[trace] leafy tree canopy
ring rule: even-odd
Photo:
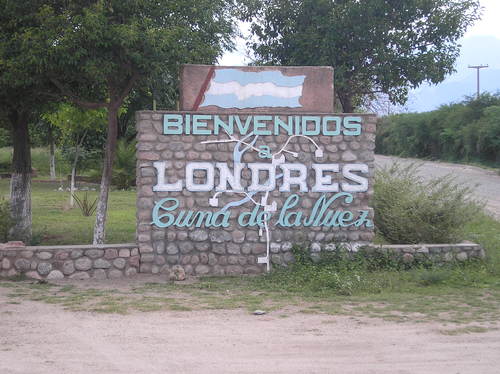
[[[468,26],[479,18],[479,1],[474,0],[267,0],[248,0],[246,18],[252,21],[251,30],[255,38],[249,45],[255,54],[259,64],[306,65],[326,65],[335,67],[335,89],[345,111],[352,111],[362,97],[380,92],[388,94],[391,102],[403,104],[407,99],[408,88],[416,87],[423,82],[438,83],[454,70],[453,65],[459,54],[458,39],[463,36]]]
[[[100,158],[103,148],[105,138],[106,118],[106,109],[84,110],[67,103],[61,103],[55,111],[47,112],[42,115],[43,121],[54,128],[57,135],[57,144],[61,148],[63,156],[69,160],[73,160],[76,146],[78,146],[82,159],[91,158]]]
[[[105,107],[106,103],[121,102],[139,82],[154,87],[156,82],[166,76],[175,80],[178,65],[185,62],[202,62],[211,63],[226,48],[230,48],[233,25],[229,16],[230,4],[222,0],[100,0],[94,1],[78,0],[69,2],[62,8],[48,4],[39,8],[38,17],[41,21],[41,27],[24,35],[26,46],[50,79],[67,97],[84,107],[90,108]]]
[[[55,7],[55,2],[47,1],[30,0],[24,1],[0,0],[0,112],[2,125],[9,127],[18,125],[11,117],[15,111],[18,117],[23,116],[25,122],[36,119],[40,112],[46,108],[48,103],[55,100],[53,96],[55,89],[47,77],[33,61],[33,56],[26,48],[25,37],[40,25],[40,20],[37,16],[37,12],[43,4],[51,4]]]

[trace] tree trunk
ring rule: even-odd
[[[74,163],[71,171],[70,190],[70,207],[73,208],[74,206],[74,198],[75,184],[76,166]]]
[[[49,126],[48,134],[49,140],[50,160],[50,177],[51,181],[56,179],[55,158],[55,146],[52,128],[53,127]]]
[[[26,243],[30,243],[32,232],[31,195],[31,155],[28,122],[28,117],[18,112],[13,112],[10,118],[13,134],[13,149],[12,172],[10,191],[10,197],[11,211],[14,221],[14,225],[11,231],[11,238],[15,240],[21,240]]]
[[[72,167],[71,173],[70,190],[70,207],[73,208],[74,206],[74,201],[75,183],[76,169],[77,165],[78,155],[79,149],[78,144],[75,151],[75,158]]]
[[[70,207],[73,208],[74,206],[74,200],[75,184],[75,180],[77,168],[78,158],[79,160],[80,149],[82,145],[85,138],[87,132],[85,130],[85,132],[82,137],[77,143],[76,145],[74,159],[72,167],[71,175],[70,188]]]
[[[352,102],[352,97],[348,95],[345,95],[339,94],[339,99],[341,103],[343,113],[353,113],[354,111],[353,103]]]
[[[107,215],[107,206],[109,193],[109,189],[111,184],[112,170],[115,152],[117,140],[118,126],[118,121],[117,116],[119,106],[115,103],[111,103],[108,107],[108,128],[103,170],[101,181],[99,198],[96,210],[96,216],[93,239],[93,244],[103,244],[105,240],[105,226]]]

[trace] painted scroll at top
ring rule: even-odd
[[[333,112],[333,69],[329,67],[226,67],[202,65],[184,65],[181,75],[181,93],[180,110],[209,112],[264,111],[270,108],[295,112]]]

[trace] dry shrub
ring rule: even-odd
[[[374,190],[375,227],[378,233],[391,243],[456,243],[464,239],[464,226],[482,210],[482,206],[471,197],[472,188],[458,184],[452,177],[448,176],[425,180],[418,174],[419,166],[414,163],[406,166],[396,163],[389,167],[385,168],[376,172]]]

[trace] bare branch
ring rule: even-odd
[[[63,86],[61,82],[54,78],[51,78],[52,83],[60,90],[63,95],[68,96],[69,99],[76,104],[81,107],[87,109],[97,109],[101,108],[108,107],[108,103],[101,103],[91,102],[83,100],[77,98],[76,95],[69,90]]]

